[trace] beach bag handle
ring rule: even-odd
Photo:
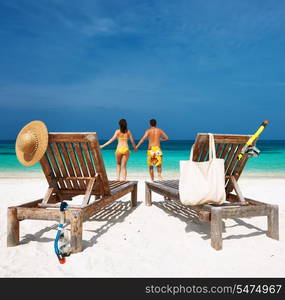
[[[209,133],[208,132],[209,138],[209,161],[213,159],[216,159],[216,152],[214,138],[213,134]],[[190,155],[190,161],[193,161],[193,156],[194,148],[194,144],[191,148]]]

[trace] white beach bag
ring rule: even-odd
[[[201,162],[193,162],[193,147],[192,145],[189,161],[180,161],[180,174],[179,187],[180,201],[186,205],[200,205],[208,203],[209,204],[220,204],[224,202],[226,198],[225,187],[225,182],[224,159],[216,158],[216,152],[213,134],[209,134],[209,161]]]

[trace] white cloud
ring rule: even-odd
[[[116,34],[119,30],[119,28],[112,19],[108,18],[99,18],[92,20],[92,23],[90,24],[86,24],[82,26],[81,25],[80,31],[84,34],[91,37],[97,35],[97,34],[110,35]]]

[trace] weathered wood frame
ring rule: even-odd
[[[246,135],[214,135],[215,141],[217,145],[217,157],[223,157],[225,160],[225,186],[227,198],[227,202],[221,205],[210,205],[212,204],[193,206],[188,206],[196,215],[201,221],[206,221],[210,222],[210,227],[211,245],[214,249],[218,250],[222,249],[222,219],[233,218],[245,218],[259,216],[266,216],[268,227],[267,236],[275,240],[279,240],[279,225],[278,206],[265,203],[244,197],[237,182],[245,165],[248,158],[245,154],[242,159],[237,162],[237,155],[250,136]],[[178,180],[166,180],[162,181],[145,182],[145,203],[148,207],[152,205],[152,192],[160,194],[167,200],[172,200],[177,201],[182,205],[179,196],[179,184]],[[207,154],[208,134],[198,134],[194,146],[193,160],[198,161],[202,161],[207,160]],[[236,144],[234,147],[227,146]],[[236,194],[231,193],[234,190]]]
[[[96,133],[92,132],[90,133],[49,133],[49,145],[46,153],[40,162],[49,186],[44,198],[18,206],[8,207],[7,218],[7,246],[10,247],[18,245],[20,240],[20,221],[27,220],[43,220],[60,221],[60,217],[61,213],[58,208],[63,200],[71,201],[73,197],[80,195],[84,195],[81,205],[73,205],[69,203],[68,209],[64,212],[66,222],[70,223],[71,241],[71,248],[73,253],[82,251],[82,244],[83,222],[89,218],[105,206],[131,192],[131,207],[137,206],[137,181],[110,181],[108,180]],[[91,195],[95,196],[95,200],[90,204]],[[57,146],[61,144],[61,148]]]

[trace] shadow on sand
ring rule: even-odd
[[[96,233],[89,241],[83,240],[83,250],[96,244],[99,237],[107,232],[110,228],[119,223],[123,222],[127,216],[133,212],[143,202],[137,202],[137,207],[131,207],[130,202],[117,201],[107,206],[89,218],[86,222],[92,222],[96,221],[101,222],[106,222],[99,228],[95,230],[87,230],[85,231]]]
[[[20,244],[26,244],[32,241],[36,241],[38,242],[45,243],[50,242],[55,240],[50,238],[44,237],[42,237],[42,235],[51,230],[57,230],[58,224],[53,224],[55,225],[48,226],[33,234],[25,234],[24,237],[20,240]]]
[[[92,216],[83,223],[83,235],[85,231],[96,233],[89,241],[83,240],[83,250],[96,244],[96,240],[103,234],[107,232],[110,228],[118,223],[123,222],[127,216],[135,210],[142,202],[138,202],[136,207],[132,207],[129,201],[125,202],[121,201],[117,201],[108,205]],[[26,244],[32,241],[35,241],[43,243],[52,242],[54,241],[54,238],[41,237],[46,233],[52,230],[57,230],[58,224],[58,223],[48,226],[33,234],[27,234],[21,239],[20,244]],[[84,224],[88,222],[95,222],[93,221],[103,222],[107,222],[99,228],[95,230],[84,230]]]
[[[167,212],[168,216],[172,216],[176,217],[182,221],[186,223],[185,232],[195,232],[201,235],[204,240],[210,239],[210,223],[206,222],[200,221],[195,213],[191,208],[181,204],[178,202],[171,200],[155,202],[152,204]],[[226,227],[229,228],[239,226],[244,226],[249,229],[253,229],[257,231],[246,234],[233,235],[223,238],[224,240],[233,239],[238,239],[242,238],[255,236],[263,234],[267,232],[253,225],[247,223],[240,219],[232,219],[237,223],[233,225],[225,226],[224,219],[222,222],[222,231],[226,233]]]

